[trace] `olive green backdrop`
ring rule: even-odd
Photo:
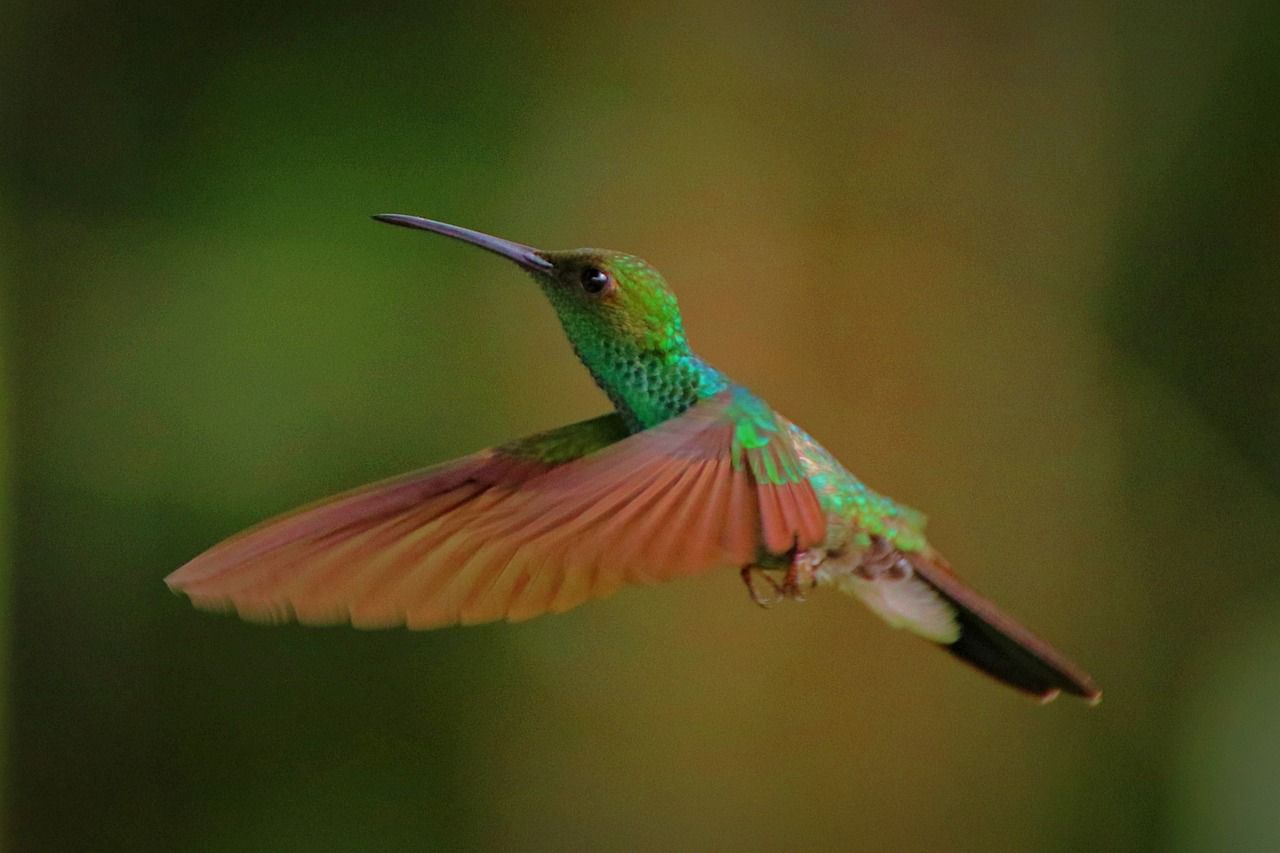
[[[0,553],[4,615],[4,840],[12,851],[688,850],[1280,850],[1280,150],[1280,16],[1269,3],[1034,10],[1021,4],[699,4],[678,10],[629,5],[51,2],[0,5],[0,437]],[[872,485],[930,513],[932,538],[968,578],[1086,665],[1107,691],[1101,706],[1031,704],[835,596],[760,612],[731,573],[622,594],[558,618],[421,634],[257,627],[193,611],[161,578],[203,548],[259,518],[334,491],[603,410],[530,281],[484,252],[368,222],[383,210],[424,214],[547,247],[595,245],[636,251],[664,271],[681,295],[693,345],[813,433]]]

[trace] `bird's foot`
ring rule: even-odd
[[[759,567],[751,565],[746,565],[741,568],[740,575],[749,593],[751,600],[760,607],[767,609],[787,599],[784,585],[779,584],[767,571]],[[769,595],[762,596],[756,582],[757,575],[770,586]]]
[[[859,563],[852,573],[866,580],[875,581],[881,580],[898,581],[908,578],[914,573],[910,562],[904,554],[880,537],[874,536],[871,542],[871,547],[864,552]]]
[[[752,565],[742,566],[741,576],[753,602],[766,609],[782,601],[791,600],[801,602],[805,601],[805,591],[815,586],[814,566],[803,551],[794,556],[781,581],[775,580],[766,569]],[[768,596],[762,596],[756,582],[757,575],[763,578],[770,589]]]
[[[781,590],[784,597],[790,600],[801,602],[805,601],[804,589],[802,585],[801,572],[794,562],[786,571],[781,586]]]

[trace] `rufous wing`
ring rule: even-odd
[[[167,584],[204,608],[234,610],[249,619],[421,628],[559,613],[624,585],[661,582],[818,544],[825,536],[825,518],[787,436],[765,405],[740,389],[730,389],[651,429],[630,436],[617,414],[582,422],[334,497],[266,522],[212,548],[167,577]]]

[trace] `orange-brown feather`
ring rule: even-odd
[[[519,443],[358,490],[274,519],[211,549],[171,575],[168,582],[203,607],[232,608],[250,618],[326,623],[345,620],[367,627],[406,624],[415,628],[560,612],[612,592],[624,583],[647,584],[694,574],[718,566],[752,563],[763,553],[781,554],[821,542],[826,525],[816,496],[806,480],[772,483],[755,473],[795,460],[792,447],[752,449],[750,465],[733,465],[734,423],[729,395],[722,395],[654,428],[612,443],[612,431],[589,421],[605,443],[597,448],[568,432],[583,426],[564,427],[564,437],[586,455],[563,462],[524,457]],[[564,447],[558,430],[529,440]]]

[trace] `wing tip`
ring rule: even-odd
[[[194,582],[199,580],[197,573],[193,568],[200,558],[198,557],[181,566],[165,576],[163,580],[167,588],[176,594],[183,593]]]

